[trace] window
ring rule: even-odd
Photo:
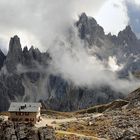
[[[24,116],[24,112],[20,112],[16,113],[16,114],[20,116]]]
[[[19,116],[25,116],[23,115],[28,116],[29,116],[29,112],[16,112],[16,115]]]
[[[28,122],[30,120],[28,118],[24,118],[26,119],[24,120]]]
[[[24,116],[24,113],[22,112],[19,114],[22,116]]]
[[[33,122],[34,120],[34,118],[30,118],[30,121]]]
[[[28,116],[29,116],[29,112],[25,112],[25,115]]]

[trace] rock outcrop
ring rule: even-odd
[[[130,102],[129,103],[127,107],[128,108],[140,108],[140,88],[138,88],[138,89],[129,94],[126,99]]]
[[[6,122],[1,122],[0,127],[0,139],[3,140],[56,140],[55,135],[54,129],[50,127],[47,127],[49,126],[39,128],[39,129],[34,127],[33,125],[29,123],[27,124],[19,122],[14,123],[9,121],[4,121]]]
[[[18,36],[13,36],[15,37],[11,38],[9,45],[9,49],[5,62],[6,67],[9,73],[10,71],[11,73],[15,72],[17,64],[21,63],[21,65],[23,60],[22,59],[23,57],[22,50],[20,42],[20,38],[19,40]]]

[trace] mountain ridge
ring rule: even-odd
[[[11,101],[43,101],[47,108],[56,110],[65,111],[70,111],[89,107],[95,105],[100,104],[107,103],[116,99],[120,98],[124,98],[124,94],[119,92],[114,91],[112,88],[106,85],[96,88],[92,89],[88,89],[88,87],[76,87],[74,84],[67,81],[59,75],[54,75],[47,72],[46,71],[52,58],[49,52],[40,53],[39,49],[32,47],[29,50],[27,47],[21,48],[20,40],[17,35],[10,39],[9,50],[7,56],[2,55],[2,60],[0,56],[0,60],[1,72],[3,68],[8,72],[0,74],[0,111],[7,110],[8,107]],[[109,35],[105,35],[104,30],[101,26],[100,27],[94,18],[90,17],[83,13],[79,18],[76,24],[76,28],[78,29],[79,37],[87,43],[89,48],[95,47],[95,45],[102,49],[95,54],[102,60],[108,60],[109,56],[115,56],[118,64],[126,63],[121,71],[117,72],[120,76],[124,77],[128,75],[129,71],[133,72],[139,70],[140,68],[138,64],[140,63],[140,59],[138,57],[136,62],[135,60],[139,55],[140,47],[140,43],[133,32],[130,26],[128,26],[116,36],[108,34]],[[112,46],[108,46],[109,43]],[[133,44],[135,46],[132,48]],[[133,53],[133,55],[130,54]]]

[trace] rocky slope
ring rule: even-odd
[[[20,140],[18,139],[26,140],[24,139],[29,140],[56,140],[55,135],[54,129],[51,127],[45,126],[47,127],[42,127],[38,129],[36,128],[31,124],[17,123],[19,122],[15,123],[9,121],[5,121],[7,122],[2,121],[0,124],[0,139],[3,140]]]
[[[95,109],[96,111],[92,108],[87,109],[86,111],[82,110],[74,112],[60,112],[48,110],[42,114],[41,115],[41,122],[39,122],[34,126],[29,123],[7,121],[6,116],[0,116],[0,139],[3,140],[15,140],[19,139],[36,140],[73,140],[73,139],[78,140],[84,139],[89,140],[102,140],[100,139],[107,140],[139,140],[140,138],[140,103],[139,105],[140,99],[140,93],[139,89],[128,95],[127,100],[117,100],[105,105],[99,105],[102,106],[102,110]],[[133,104],[135,99],[135,106]],[[100,113],[96,113],[99,111]]]
[[[100,138],[98,139],[115,140],[139,140],[140,138],[140,120],[139,122],[140,116],[140,103],[139,105],[140,99],[140,91],[139,89],[127,95],[127,101],[123,100],[117,100],[108,104],[104,105],[99,106],[103,109],[101,110],[97,110],[100,108],[93,109],[96,107],[87,109],[86,111],[84,110],[77,111],[75,115],[77,116],[77,121],[75,121],[63,124],[61,128],[59,129],[64,129],[64,130],[72,133],[77,132],[78,134],[82,134],[88,136],[92,136]],[[101,116],[95,117],[94,116],[96,111],[102,112]],[[87,119],[83,118],[87,117]],[[70,138],[67,139],[71,139],[71,136]]]
[[[42,100],[46,106],[48,108],[56,110],[67,111],[75,110],[88,107],[93,105],[105,103],[109,102],[117,98],[122,98],[125,96],[123,94],[115,91],[108,86],[104,85],[104,86],[92,89],[86,87],[80,88],[62,78],[63,77],[54,75],[47,71],[50,63],[52,59],[48,52],[43,53],[33,47],[31,47],[28,51],[28,47],[21,48],[20,40],[18,36],[14,36],[10,41],[9,46],[9,51],[6,57],[0,50],[0,66],[1,70],[0,77],[0,111],[7,110],[10,102],[13,101],[37,101]],[[137,39],[130,26],[128,26],[116,36],[110,34],[106,35],[102,27],[98,25],[98,24],[94,18],[89,17],[84,13],[79,17],[79,21],[74,25],[78,28],[80,38],[85,41],[85,46],[91,49],[96,46],[100,48],[95,55],[100,59],[105,61],[108,60],[109,56],[115,56],[118,64],[124,64],[124,68],[120,71],[118,73],[120,77],[125,77],[130,70],[132,72],[139,71],[139,66],[140,61],[139,57],[140,47],[140,41]]]

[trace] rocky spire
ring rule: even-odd
[[[94,25],[97,26],[97,23],[95,19],[91,17],[89,17],[84,13],[82,13],[79,17],[79,23],[85,24],[85,25],[89,24],[87,23],[90,22]]]
[[[23,60],[24,65],[30,66],[30,67],[35,65],[36,62],[40,62],[41,60],[41,51],[40,53],[39,49],[35,48],[32,46],[31,47],[28,51],[28,48],[26,47],[23,48],[23,50],[24,62]]]
[[[84,13],[83,13],[79,16],[79,20],[76,24],[78,28],[80,38],[87,41],[90,45],[91,45],[95,43],[96,45],[96,42],[97,38],[103,38],[104,36],[104,31],[102,27],[98,25],[95,19],[91,17],[89,17]]]
[[[19,37],[16,35],[12,38],[11,39],[9,45],[9,50],[7,55],[6,62],[5,62],[8,72],[14,72],[16,69],[17,64],[22,63],[23,55],[21,46]]]
[[[137,40],[137,38],[135,34],[132,30],[130,26],[129,25],[127,26],[126,27],[123,31],[120,31],[118,35],[118,39],[121,41],[124,41],[131,44],[131,43],[135,43]]]

